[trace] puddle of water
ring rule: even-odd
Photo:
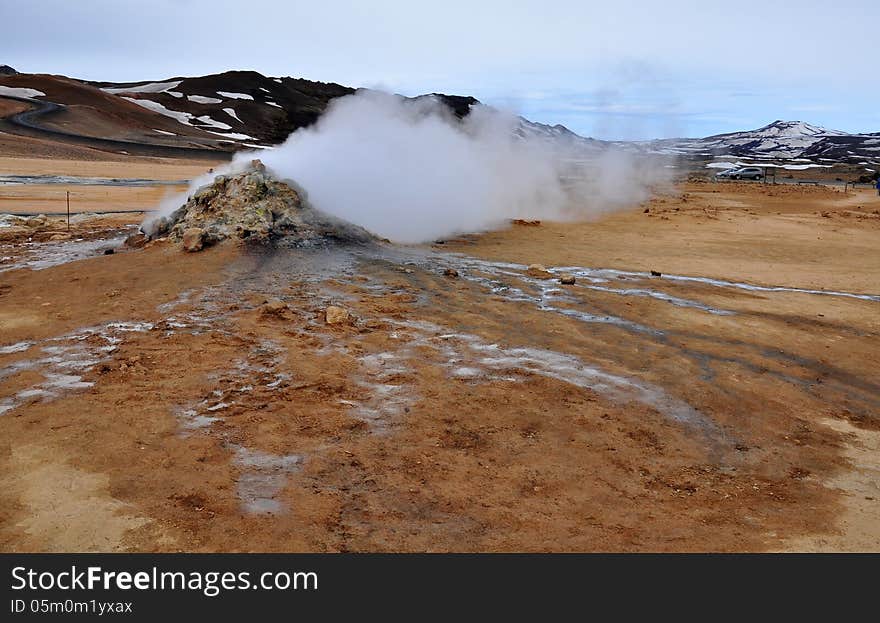
[[[219,435],[234,453],[233,462],[242,469],[236,484],[236,491],[243,511],[249,514],[279,514],[285,511],[284,506],[276,497],[286,485],[289,475],[299,469],[304,457],[300,455],[274,455],[229,442],[225,433],[213,430],[213,425],[221,421],[224,411],[236,404],[235,396],[244,396],[254,391],[254,382],[269,390],[281,387],[288,381],[289,376],[274,369],[285,361],[284,352],[276,343],[266,340],[251,348],[246,357],[234,362],[228,369],[215,373],[214,378],[220,387],[213,390],[208,397],[189,407],[179,410],[177,415],[183,437],[197,433]]]
[[[500,371],[508,373],[503,380],[523,380],[508,375],[512,372],[537,374],[565,382],[578,387],[588,388],[616,402],[639,402],[652,408],[674,421],[720,437],[722,433],[712,421],[684,401],[670,396],[661,388],[637,379],[612,374],[587,364],[575,356],[542,349],[517,347],[507,348],[485,342],[474,335],[444,332],[442,327],[422,321],[400,321],[399,325],[416,332],[415,343],[441,343],[439,350],[451,375],[461,377],[463,369],[465,379],[498,378],[496,373]]]
[[[94,327],[84,328],[72,333],[35,343],[29,343],[28,349],[21,346],[24,342],[14,345],[19,348],[10,352],[23,352],[37,345],[44,356],[14,362],[0,369],[0,380],[25,371],[34,371],[42,376],[42,381],[0,401],[0,415],[37,399],[47,402],[57,399],[71,392],[89,388],[94,384],[83,380],[82,375],[90,371],[97,365],[108,360],[111,353],[116,350],[125,333],[147,331],[153,326],[149,323],[125,322],[114,322]]]
[[[17,343],[0,347],[0,355],[4,355],[22,352],[29,350],[33,346],[33,342],[19,342]]]
[[[596,278],[617,279],[622,276],[649,280],[654,279],[664,279],[684,283],[696,283],[709,285],[721,288],[731,288],[757,292],[778,292],[843,297],[876,302],[880,302],[880,295],[865,294],[831,290],[822,290],[798,288],[782,286],[764,286],[751,284],[743,282],[730,281],[705,277],[679,275],[663,273],[660,277],[652,276],[650,273],[609,269],[597,269],[582,267],[561,267],[554,269],[554,272],[569,272],[577,276]]]
[[[26,175],[0,174],[0,185],[25,185],[34,184],[45,185],[49,184],[82,185],[143,187],[160,186],[179,186],[188,184],[190,180],[158,180],[139,178],[107,178],[76,176],[52,175]]]
[[[234,462],[241,470],[236,486],[236,491],[244,511],[251,514],[281,514],[285,509],[281,502],[276,499],[287,483],[289,475],[299,470],[302,463],[302,457],[298,455],[276,455],[243,447],[235,444],[228,445],[234,452]]]
[[[92,240],[80,240],[57,242],[35,243],[28,243],[26,246],[28,254],[14,262],[0,266],[0,272],[4,272],[26,268],[33,270],[41,270],[79,260],[97,257],[103,249],[114,249],[120,247],[126,238],[122,237],[105,238]]]

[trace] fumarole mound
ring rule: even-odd
[[[265,243],[278,241],[299,246],[311,246],[332,242],[370,242],[376,238],[364,229],[321,212],[310,206],[303,193],[287,183],[272,178],[260,160],[253,160],[247,169],[237,175],[217,176],[213,182],[196,190],[180,208],[143,226],[144,234],[150,238],[168,237],[176,241],[182,241],[186,250],[197,251],[204,247],[229,239]]]

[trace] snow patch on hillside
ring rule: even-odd
[[[39,97],[44,97],[45,93],[35,89],[19,87],[14,87],[0,86],[0,96],[6,95],[7,96],[28,98]]]
[[[182,124],[192,126],[193,115],[189,113],[185,112],[171,110],[159,103],[150,100],[127,97],[122,97],[126,100],[145,108],[176,120]]]
[[[224,130],[229,130],[233,128],[225,123],[217,121],[208,116],[209,115],[198,116],[197,120],[203,123],[204,125]]]
[[[173,81],[171,82],[165,82],[147,83],[138,85],[123,87],[103,88],[102,90],[106,92],[115,94],[120,93],[161,93],[178,87],[182,81]]]
[[[220,104],[223,100],[215,98],[198,95],[187,95],[188,100],[196,103],[205,104]]]
[[[223,133],[206,130],[208,132],[215,135],[231,140],[235,141],[252,140],[258,140],[253,137],[245,134],[237,133]]]
[[[224,98],[233,99],[252,100],[254,99],[251,95],[240,93],[217,91],[217,94]]]
[[[243,123],[239,117],[237,115],[234,109],[232,108],[225,108],[222,110],[232,117],[237,121],[240,123]]]

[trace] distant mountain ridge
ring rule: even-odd
[[[22,74],[5,65],[0,67],[0,97],[24,98],[45,103],[43,113],[28,113],[32,132],[39,121],[48,131],[78,133],[90,137],[179,149],[204,149],[225,152],[278,145],[297,129],[315,123],[333,99],[357,92],[353,87],[289,77],[267,77],[255,71],[231,71],[204,76],[121,83],[84,81],[40,74]],[[542,124],[520,117],[514,131],[517,136],[563,145],[586,155],[614,146],[641,152],[700,159],[724,156],[754,159],[799,159],[876,164],[880,159],[880,134],[850,134],[800,121],[777,120],[758,129],[697,138],[668,139],[639,142],[611,142],[581,136],[562,125]],[[479,101],[469,96],[432,93],[420,96],[440,99],[458,117],[465,117]]]
[[[801,121],[789,121],[778,120],[755,130],[721,134],[703,138],[683,139],[667,139],[647,142],[643,144],[649,150],[680,156],[732,156],[756,159],[810,159],[825,158],[838,161],[873,159],[880,158],[880,136],[869,134],[856,135],[837,130],[833,130]]]

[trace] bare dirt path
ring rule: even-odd
[[[93,137],[48,127],[42,123],[44,118],[49,118],[66,110],[64,105],[48,101],[18,97],[8,95],[3,98],[27,105],[28,109],[0,118],[0,132],[13,135],[36,138],[49,139],[55,142],[66,143],[78,146],[139,156],[193,158],[223,158],[224,152],[221,148],[215,149],[176,147],[166,145]],[[230,152],[227,157],[232,157]]]

